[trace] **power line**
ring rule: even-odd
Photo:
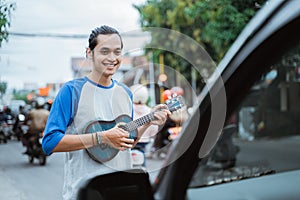
[[[9,35],[13,36],[22,37],[39,37],[56,38],[62,38],[67,39],[65,38],[74,39],[84,39],[88,38],[88,35],[84,34],[69,34],[51,33],[27,33],[13,32],[9,32]],[[144,32],[139,32],[141,33],[121,33],[122,37],[145,37],[149,35]]]
[[[9,35],[21,37],[40,37],[57,38],[65,38],[78,39],[87,38],[88,36],[89,35],[79,34],[66,34],[50,33],[25,33],[13,32],[9,32]]]

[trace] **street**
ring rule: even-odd
[[[0,199],[13,200],[19,200],[58,199],[56,200],[62,199],[61,195],[63,180],[63,154],[61,153],[54,154],[48,157],[47,158],[47,162],[45,166],[39,166],[38,160],[34,160],[33,164],[28,163],[28,156],[22,154],[25,150],[21,143],[15,140],[9,140],[7,144],[0,144],[0,191]]]
[[[32,165],[28,161],[28,157],[22,154],[25,149],[20,142],[13,140],[9,140],[7,144],[0,143],[0,199],[11,200],[59,200],[63,198],[61,196],[63,183],[64,153],[56,153],[47,157],[47,162],[45,166],[40,166],[37,159]],[[256,176],[260,174],[267,174],[271,173],[270,169],[277,171],[296,169],[300,167],[299,159],[294,159],[300,156],[299,146],[300,140],[300,136],[291,136],[281,140],[268,138],[255,140],[255,142],[241,141],[236,141],[240,148],[240,152],[238,153],[236,166],[227,170],[217,170],[204,165],[197,171],[192,182],[191,186],[196,185],[208,185],[231,180],[243,176]],[[150,176],[150,181],[153,182],[158,173],[163,161],[156,158],[154,159],[147,159],[146,166]]]
[[[0,199],[11,200],[54,200],[52,199],[59,200],[63,198],[61,196],[63,184],[64,153],[56,153],[47,157],[47,162],[45,166],[40,166],[37,159],[35,159],[33,164],[30,164],[28,160],[28,156],[21,153],[25,151],[25,147],[22,146],[21,142],[14,140],[9,140],[6,144],[0,143]],[[152,169],[158,169],[162,162],[159,160],[152,159],[154,160],[147,160],[147,165]],[[150,173],[151,180],[154,180],[154,176],[159,172],[155,170]]]

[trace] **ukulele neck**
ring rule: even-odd
[[[140,127],[140,126],[144,126],[143,125],[148,123],[154,120],[155,120],[154,112],[151,113],[146,115],[135,120],[130,122],[125,125],[124,125],[123,129],[129,132],[133,131]]]

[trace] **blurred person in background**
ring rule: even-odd
[[[156,135],[152,146],[150,152],[147,156],[147,158],[151,158],[150,159],[155,157],[160,158],[164,158],[167,152],[166,153],[167,150],[163,148],[168,144],[176,137],[177,137],[181,130],[182,123],[186,121],[189,116],[186,106],[182,105],[184,106],[179,110],[171,114],[164,125],[159,131]],[[184,94],[183,89],[177,86],[170,89],[166,89],[162,94],[162,99],[163,97],[164,102],[177,96],[180,96]]]
[[[152,109],[146,104],[149,97],[148,89],[144,86],[140,84],[138,84],[131,86],[131,90],[133,94],[133,100],[134,116],[133,118],[134,120],[144,116],[150,113]],[[136,148],[140,149],[143,153],[146,153],[146,147],[150,142],[157,132],[159,127],[157,125],[153,125],[153,126],[148,127],[145,131],[143,135],[140,139],[136,146]]]
[[[13,127],[13,131],[15,136],[16,136],[18,140],[20,140],[23,134],[23,132],[22,128],[21,123],[24,122],[25,119],[27,114],[25,111],[25,107],[21,105],[19,107],[19,111],[16,113],[15,120]]]
[[[0,122],[6,122],[8,120],[8,116],[6,112],[5,111],[5,107],[4,106],[0,106]]]
[[[24,123],[26,125],[28,125],[28,129],[26,133],[22,136],[22,142],[25,147],[27,147],[26,152],[25,150],[24,154],[29,154],[32,149],[33,145],[31,141],[34,141],[34,138],[39,137],[40,134],[44,131],[49,114],[49,110],[43,108],[46,102],[44,98],[42,97],[37,97],[34,103],[35,103],[35,108],[30,111],[26,117]]]

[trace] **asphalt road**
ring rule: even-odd
[[[28,156],[22,154],[25,150],[20,141],[10,140],[5,144],[0,144],[0,199],[11,200],[38,200],[42,199],[46,200],[54,199],[61,200],[61,195],[63,180],[63,154],[58,153],[51,156],[47,158],[47,163],[44,167],[39,165],[38,160],[34,160],[34,164],[30,164],[28,160]]]
[[[36,159],[32,165],[28,161],[28,157],[22,154],[25,149],[20,142],[13,140],[9,140],[7,144],[0,143],[0,199],[7,200],[62,200],[61,196],[63,183],[63,171],[64,153],[55,153],[47,158],[47,164],[41,167]],[[262,139],[258,140],[254,143],[246,141],[238,141],[237,143],[240,147],[240,151],[237,156],[237,163],[235,168],[226,170],[216,170],[202,165],[196,173],[192,185],[212,184],[212,182],[220,182],[242,174],[247,175],[256,174],[262,172],[266,169],[271,169],[276,171],[297,169],[300,168],[300,163],[299,159],[300,155],[299,147],[300,141],[300,136],[294,136],[282,140],[272,139]],[[150,180],[153,182],[160,168],[163,164],[163,161],[159,159],[147,159],[147,169],[150,175]]]
[[[30,164],[28,160],[28,156],[22,154],[25,150],[21,143],[15,140],[9,140],[7,144],[0,143],[0,199],[7,200],[42,200],[62,200],[61,196],[63,184],[64,154],[62,153],[56,153],[47,157],[47,162],[45,166],[40,166],[38,161],[36,158],[33,164]],[[162,163],[162,161],[157,159],[147,160],[147,166],[152,169],[158,169]],[[159,170],[151,170],[150,177],[153,181]]]

